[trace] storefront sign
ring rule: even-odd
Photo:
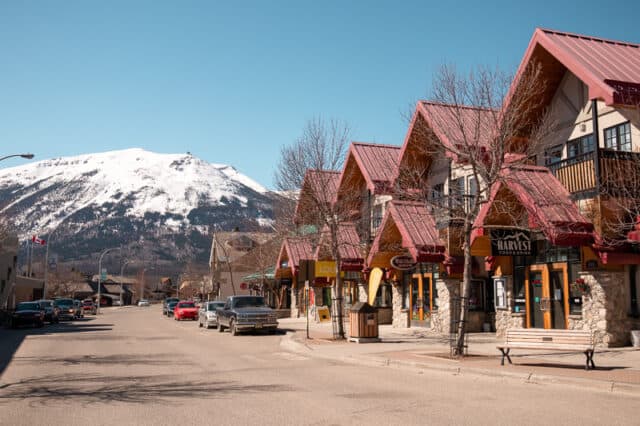
[[[491,230],[491,252],[492,256],[527,256],[532,255],[532,243],[529,233],[525,231],[515,230],[508,230],[500,229],[498,230]]]
[[[315,261],[315,277],[330,278],[336,278],[336,265],[335,261]]]
[[[405,255],[398,255],[391,258],[390,263],[392,267],[396,269],[405,271],[414,269],[416,267],[416,263],[411,256]]]

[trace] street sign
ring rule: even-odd
[[[101,281],[105,281],[107,278],[107,270],[106,268],[102,268],[100,276],[101,280]]]

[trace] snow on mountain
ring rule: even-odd
[[[29,199],[46,188],[56,187],[60,190],[47,192],[37,199],[36,203],[53,207],[48,215],[36,218],[32,224],[33,231],[45,228],[53,228],[77,211],[88,206],[98,206],[124,199],[129,199],[123,215],[141,217],[150,212],[162,215],[188,215],[191,210],[203,204],[212,205],[224,205],[235,199],[245,207],[248,201],[242,190],[248,188],[260,194],[267,193],[266,189],[228,165],[211,164],[187,154],[159,154],[135,148],[126,150],[51,159],[7,169],[0,169],[0,188],[7,188],[18,184],[24,189],[19,196],[1,209],[8,210],[15,205]],[[13,220],[22,223],[29,215],[29,211],[22,211]],[[80,184],[83,190],[70,195],[65,188],[76,188]],[[180,225],[174,217],[167,220],[168,225]]]
[[[253,180],[227,165],[209,163],[189,154],[159,154],[135,148],[125,150],[50,159],[12,168],[0,169],[0,215],[9,218],[22,239],[31,234],[45,235],[57,229],[56,236],[67,257],[79,257],[91,255],[107,247],[124,246],[142,241],[159,257],[168,261],[188,258],[207,259],[210,243],[209,233],[212,227],[229,230],[237,227],[244,230],[268,230],[273,219],[273,199],[275,195]]]

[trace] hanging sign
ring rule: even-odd
[[[528,232],[519,230],[513,230],[498,229],[494,230],[491,230],[491,252],[492,256],[528,256],[532,255],[532,241]]]
[[[411,256],[405,255],[399,255],[391,258],[390,263],[392,267],[398,270],[408,271],[413,269],[416,267],[416,263]]]

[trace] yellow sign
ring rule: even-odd
[[[317,311],[318,319],[319,322],[326,322],[331,321],[330,312],[328,308],[329,307],[323,306],[321,307],[317,307]]]
[[[380,283],[383,275],[383,271],[379,268],[373,268],[370,273],[369,280],[369,291],[368,300],[370,305],[374,304],[375,299],[378,289]]]
[[[332,278],[336,277],[336,261],[315,261],[315,277]]]

